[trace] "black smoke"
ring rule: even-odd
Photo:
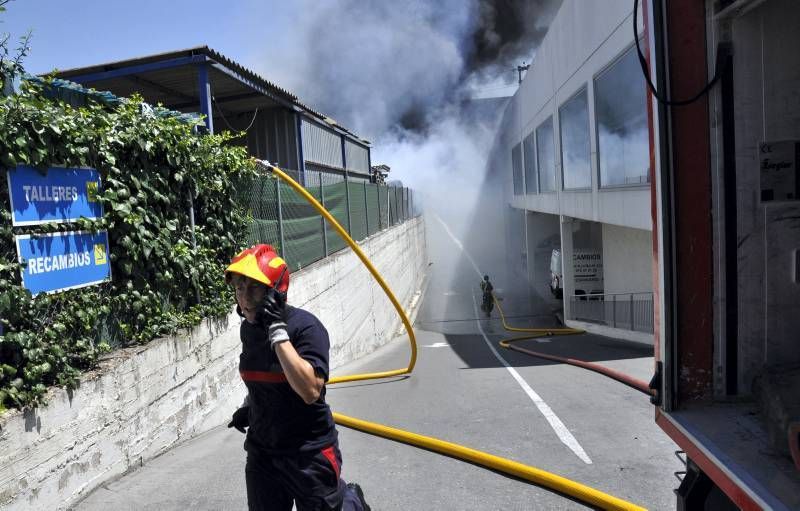
[[[538,45],[546,33],[549,23],[561,2],[550,0],[484,0],[479,3],[479,20],[472,38],[472,51],[466,62],[465,72],[481,72],[488,68],[504,67],[509,68],[516,67],[524,58],[529,61],[533,51]]]
[[[267,76],[278,76],[279,83],[297,94],[307,103],[368,139],[377,140],[389,133],[394,137],[407,131],[424,135],[443,114],[442,110],[458,104],[475,93],[517,82],[516,66],[530,60],[562,0],[418,0],[390,1],[332,0],[324,2],[306,0],[295,4],[297,23],[281,37],[283,52],[266,51],[264,60],[267,65],[261,70]],[[506,87],[496,95],[510,95],[514,89]]]

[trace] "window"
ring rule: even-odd
[[[562,157],[563,183],[563,189],[579,189],[591,187],[590,146],[587,91],[584,87],[579,93],[562,105],[559,109],[559,115]]]
[[[530,133],[523,141],[523,156],[526,194],[534,194],[538,193],[538,180],[536,174],[535,146],[534,133]]]
[[[521,150],[521,144],[517,144],[512,150],[512,159],[513,181],[513,191],[514,195],[523,195],[522,157]]]
[[[552,118],[551,116],[535,130],[536,136],[539,192],[551,192],[556,191],[556,180],[555,165],[554,134]]]
[[[634,46],[595,79],[595,104],[598,138],[600,186],[608,186],[649,183],[649,148],[646,103],[646,87]]]

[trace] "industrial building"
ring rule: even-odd
[[[563,303],[563,316],[568,325],[646,343],[653,343],[651,179],[646,90],[633,36],[632,1],[584,2],[565,0],[547,32],[522,83],[505,110],[490,159],[495,169],[500,169],[505,186],[508,264],[515,276],[530,283],[530,293]],[[638,33],[643,34],[642,21],[638,23]]]
[[[242,132],[243,136],[230,142],[246,146],[250,155],[277,165],[303,185],[323,204],[354,239],[361,240],[409,216],[414,209],[412,192],[401,186],[376,185],[371,168],[370,142],[357,136],[334,120],[302,103],[297,97],[213,49],[204,46],[194,48],[57,72],[56,77],[88,88],[109,92],[118,97],[138,95],[148,104],[161,106],[171,111],[203,115],[207,133]],[[268,242],[283,248],[288,261],[298,270],[346,247],[331,223],[319,217],[314,210],[297,205],[306,203],[287,187],[282,191],[278,184],[256,194],[249,185],[243,185],[240,194],[254,218],[249,232],[250,242]]]
[[[637,24],[632,0],[589,2],[564,0],[522,84],[506,109],[490,160],[504,181],[508,262],[516,280],[530,282],[530,292],[546,296],[553,287],[560,291],[566,325],[655,345],[655,374],[650,384],[657,423],[686,455],[678,495],[678,509],[798,509],[800,457],[800,356],[797,351],[800,208],[800,104],[797,93],[800,4],[789,0],[750,0],[639,2]],[[654,83],[648,92],[645,71]]]
[[[199,112],[204,115],[207,128],[211,133],[226,130],[248,132],[244,142],[253,156],[267,160],[287,170],[296,171],[302,181],[306,170],[329,171],[360,182],[370,180],[370,144],[336,122],[304,104],[294,95],[207,46],[194,48],[74,69],[60,71],[55,76],[98,90],[107,90],[122,98],[137,94],[150,104],[160,104],[169,109],[182,112]]]

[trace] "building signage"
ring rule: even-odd
[[[87,286],[111,280],[111,271],[109,253],[108,236],[106,230],[95,233],[85,231],[75,231],[38,235],[16,235],[17,252],[22,268],[22,278],[24,287],[34,295],[43,292],[48,293]]]
[[[761,202],[786,201],[800,201],[800,141],[775,141],[773,142],[764,142],[759,145],[759,151]]]
[[[7,174],[12,216],[12,225],[21,226],[75,221],[82,217],[94,220],[103,216],[102,205],[95,199],[100,186],[100,179],[97,170],[89,168],[75,168],[51,167],[43,172],[32,167],[22,165],[9,170]]]
[[[573,255],[573,262],[574,280],[576,287],[590,287],[592,291],[602,291],[604,283],[602,254],[599,250],[583,249],[575,249]]]

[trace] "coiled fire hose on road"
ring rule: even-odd
[[[493,300],[499,312],[504,329],[508,331],[530,333],[527,335],[504,339],[499,344],[504,348],[509,349],[539,358],[556,361],[590,370],[611,378],[649,396],[654,395],[648,383],[602,365],[575,359],[562,357],[534,351],[511,344],[518,341],[550,336],[575,335],[585,333],[585,330],[570,328],[526,328],[512,327],[508,325],[502,308],[496,297],[492,294]]]
[[[421,435],[387,426],[350,417],[334,412],[333,416],[335,421],[339,425],[433,451],[510,475],[556,491],[598,508],[608,510],[642,511],[644,508],[576,482],[537,468],[435,438]],[[410,374],[416,362],[417,349],[415,336],[409,320],[403,308],[384,280],[360,248],[333,216],[301,185],[277,167],[267,162],[258,162],[262,167],[280,178],[313,206],[331,225],[353,250],[374,277],[390,300],[400,316],[408,334],[411,347],[411,358],[407,368],[374,373],[351,375],[331,378],[328,383],[331,384],[389,377]]]

